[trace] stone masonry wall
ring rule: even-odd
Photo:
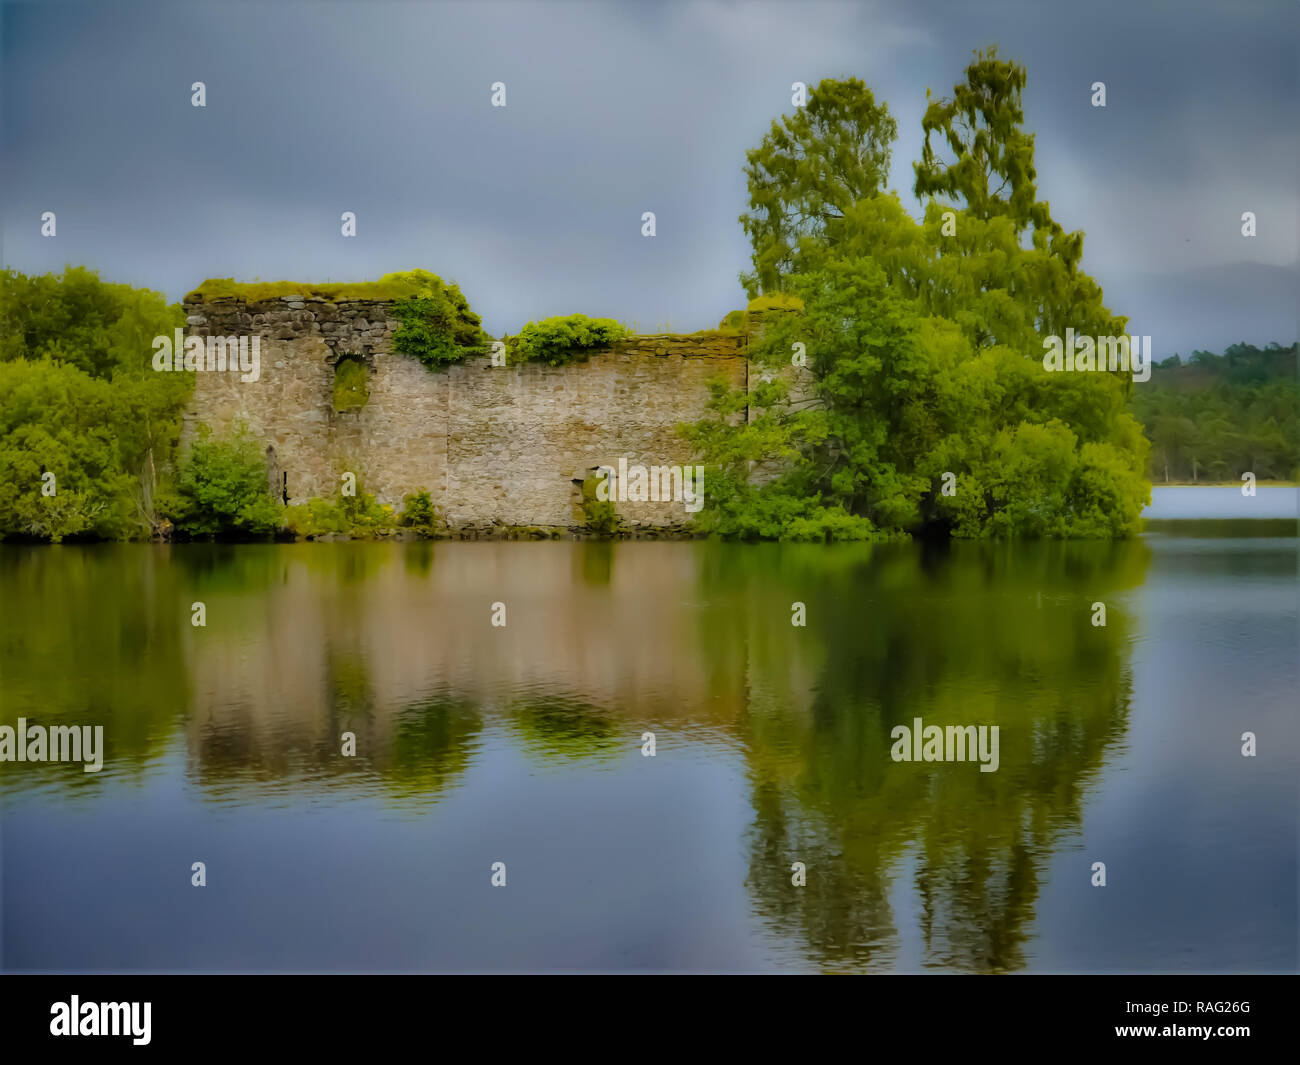
[[[290,503],[336,494],[344,471],[354,472],[362,488],[400,510],[404,494],[427,488],[453,528],[485,529],[498,525],[574,528],[583,525],[580,481],[597,465],[685,465],[692,457],[674,427],[704,415],[710,378],[721,376],[739,388],[749,384],[745,336],[720,333],[638,336],[593,354],[588,361],[557,367],[531,363],[494,367],[486,356],[434,371],[391,348],[398,324],[387,301],[303,299],[290,296],[258,303],[230,297],[185,305],[190,336],[261,336],[261,373],[257,382],[241,382],[237,372],[200,372],[182,435],[182,448],[188,447],[201,423],[223,435],[241,420],[264,445],[277,498],[286,484]],[[365,364],[370,398],[360,409],[334,411],[334,366],[347,356]],[[634,527],[676,528],[692,516],[675,502],[616,502],[619,517]]]

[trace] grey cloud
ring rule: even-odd
[[[1028,66],[1027,116],[1037,139],[1040,191],[1066,226],[1086,230],[1085,265],[1098,275],[1114,311],[1150,320],[1152,336],[1184,328],[1176,303],[1150,294],[1178,290],[1181,270],[1214,271],[1240,279],[1224,291],[1197,289],[1227,336],[1259,342],[1294,337],[1294,302],[1278,309],[1275,288],[1264,283],[1251,306],[1237,289],[1256,283],[1233,264],[1247,260],[1280,268],[1296,262],[1295,4],[1033,3],[484,3],[4,5],[3,248],[6,265],[33,272],[84,262],[112,279],[153,286],[176,298],[206,276],[353,280],[420,265],[458,280],[495,334],[536,316],[580,310],[685,330],[710,326],[743,299],[736,277],[748,255],[736,217],[745,207],[743,156],[789,102],[790,82],[856,74],[889,102],[901,125],[891,178],[908,204],[926,89],[947,93],[975,48],[993,42]],[[1233,223],[1246,208],[1260,212],[1260,236],[1248,242]],[[39,238],[39,213],[58,211],[59,237]],[[641,211],[656,211],[659,236],[648,241],[639,234]],[[1089,84],[1106,80],[1109,107],[1088,107]],[[358,212],[358,238],[339,236],[341,211]],[[208,108],[189,107],[189,84],[207,82]],[[489,107],[490,83],[507,82],[509,107]]]

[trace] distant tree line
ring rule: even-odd
[[[1261,349],[1241,342],[1228,347],[1222,355],[1196,350],[1185,363],[1178,354],[1158,364],[1150,381],[1134,387],[1133,408],[1152,446],[1149,456],[1149,475],[1154,482],[1236,481],[1247,471],[1261,480],[1300,480],[1300,427],[1298,421],[1300,390],[1297,381],[1297,344],[1284,347],[1274,342]]]

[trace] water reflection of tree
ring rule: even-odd
[[[443,693],[407,707],[400,713],[391,745],[377,759],[374,767],[387,792],[409,799],[434,800],[455,786],[468,768],[478,747],[483,721],[477,705],[471,701]]]
[[[180,575],[167,562],[170,549],[115,545],[37,547],[2,545],[0,555],[0,723],[14,727],[21,716],[34,725],[103,726],[104,763],[115,772],[137,772],[161,754],[184,718],[190,694],[182,640],[189,616]],[[0,779],[6,785],[30,785],[34,777],[46,778],[66,789],[96,789],[107,774],[86,773],[55,763],[8,764]]]
[[[627,751],[626,729],[618,724],[614,715],[569,692],[563,695],[541,695],[512,702],[506,709],[507,719],[525,751],[558,765],[587,760],[610,760]]]
[[[1126,724],[1131,690],[1126,655],[1130,626],[1117,594],[1141,581],[1148,557],[1144,544],[1125,544],[959,545],[938,555],[907,547],[828,556],[823,574],[812,555],[731,555],[725,579],[736,591],[716,608],[734,616],[729,638],[721,625],[710,626],[711,640],[744,640],[749,664],[747,711],[739,726],[746,746],[756,815],[750,843],[750,882],[757,908],[776,929],[800,936],[825,969],[887,965],[896,957],[901,919],[891,912],[890,886],[912,866],[926,966],[1000,972],[1022,967],[1042,874],[1051,850],[1079,823],[1082,797]],[[982,774],[975,763],[894,763],[889,730],[918,716],[927,724],[1000,725],[1000,769]],[[795,599],[807,603],[809,628],[784,631]],[[1092,627],[1089,608],[1094,599],[1108,602],[1108,626]],[[800,659],[817,662],[813,685],[798,687]],[[807,887],[791,887],[791,862],[808,864]]]

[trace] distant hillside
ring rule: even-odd
[[[1185,362],[1176,355],[1156,365],[1150,381],[1134,385],[1134,410],[1152,444],[1149,472],[1153,482],[1238,481],[1244,472],[1253,472],[1258,480],[1300,480],[1300,440],[1297,411],[1300,406],[1300,387],[1297,383],[1297,344],[1284,347],[1274,343],[1262,349],[1246,344],[1230,345],[1221,356],[1198,350]]]

